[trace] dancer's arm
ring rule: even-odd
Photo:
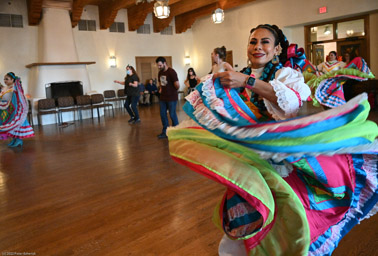
[[[129,86],[135,87],[138,87],[138,81],[133,81],[135,82],[131,82],[130,81]]]
[[[225,71],[234,71],[233,67],[228,63],[226,61],[224,64]]]
[[[249,77],[248,75],[239,72],[231,71],[224,71],[226,72],[222,72],[214,74],[213,79],[220,78],[220,82],[224,87],[229,88],[233,88],[244,87],[246,86],[246,82]],[[256,79],[253,87],[251,90],[258,94],[262,97],[273,103],[277,104],[277,97],[273,88],[270,84],[261,80]]]
[[[125,85],[125,82],[123,81],[114,80],[114,83],[119,83],[117,84]]]

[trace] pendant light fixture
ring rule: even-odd
[[[213,13],[212,15],[212,19],[215,24],[219,24],[223,22],[224,20],[224,12],[221,8],[217,8]]]
[[[162,19],[168,18],[170,13],[170,7],[168,5],[169,0],[163,0],[161,1],[156,1],[154,5],[154,13],[157,18]]]

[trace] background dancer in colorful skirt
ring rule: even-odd
[[[318,71],[323,73],[321,74],[324,74],[330,72],[334,70],[338,70],[344,68],[346,64],[345,62],[337,60],[337,55],[336,51],[330,51],[328,55],[328,60],[322,63],[317,66]]]
[[[32,128],[27,120],[28,108],[28,103],[25,97],[20,78],[16,76],[13,72],[8,72],[4,77],[4,85],[1,92],[0,97],[0,138],[4,140],[9,137],[13,138],[8,145],[10,147],[18,147],[23,145],[23,139],[34,136],[34,132]]]
[[[301,105],[310,95],[311,91],[300,71],[284,66],[288,61],[289,42],[277,26],[264,24],[252,29],[248,42],[247,56],[251,63],[242,73],[228,71],[210,75],[188,97],[184,109],[192,119],[168,131],[171,155],[174,160],[209,178],[226,186],[227,190],[214,213],[213,221],[225,234],[219,246],[219,255],[330,255],[344,235],[361,220],[376,213],[378,196],[377,163],[377,142],[378,128],[374,122],[366,121],[369,110],[366,95],[359,95],[344,105],[306,117],[296,117]]]

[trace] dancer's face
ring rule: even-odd
[[[254,31],[250,36],[249,41],[247,52],[248,57],[252,64],[252,68],[256,68],[255,69],[263,67],[270,61],[272,60],[278,49],[278,45],[276,46],[274,45],[275,41],[274,35],[268,30],[263,28],[259,28]]]
[[[9,86],[13,85],[14,81],[14,79],[7,75],[5,75],[4,78],[4,83],[8,86]]]
[[[336,55],[333,53],[329,53],[329,61],[333,61],[336,60]]]
[[[348,63],[350,62],[350,54],[349,53],[345,53],[344,58],[345,58],[345,62]]]
[[[214,50],[211,54],[212,59],[213,63],[218,63],[219,59],[219,54],[215,53],[215,52]]]

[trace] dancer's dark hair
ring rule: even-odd
[[[14,72],[8,72],[6,75],[10,77],[14,80],[16,80],[16,76],[15,76]]]
[[[225,61],[226,57],[226,47],[224,46],[220,47],[218,47],[214,49],[214,52],[220,56],[218,57],[224,61]]]

